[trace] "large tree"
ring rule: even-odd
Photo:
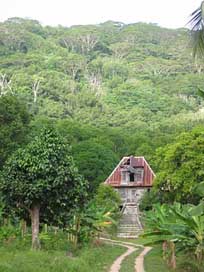
[[[186,133],[182,133],[178,138],[177,136],[175,143],[170,144],[162,148],[158,149],[156,156],[155,166],[156,164],[158,169],[155,185],[156,190],[160,191],[164,202],[171,202],[178,201],[184,203],[197,203],[199,199],[193,190],[194,186],[204,180],[204,132],[203,127],[199,127],[190,132]]]
[[[24,148],[17,151],[8,161],[3,170],[3,174],[1,180],[0,187],[3,199],[7,207],[12,208],[16,210],[17,208],[27,210],[30,215],[32,226],[32,248],[36,249],[40,247],[39,234],[39,225],[40,221],[60,225],[66,224],[70,214],[73,209],[83,204],[86,198],[86,182],[78,172],[69,151],[69,147],[57,133],[50,128],[46,128],[37,136]]]

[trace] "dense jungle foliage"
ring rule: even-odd
[[[110,233],[115,231],[119,214],[120,197],[111,187],[100,185],[111,172],[122,156],[128,155],[145,156],[157,175],[154,189],[144,197],[140,208],[147,211],[145,219],[145,236],[151,239],[151,244],[163,242],[163,256],[169,266],[176,268],[176,250],[193,254],[193,259],[202,267],[204,256],[204,216],[203,188],[204,174],[203,168],[204,134],[204,100],[199,94],[203,92],[204,77],[202,60],[193,59],[188,29],[165,29],[153,24],[138,23],[126,25],[120,22],[109,21],[98,25],[63,27],[42,26],[38,21],[19,18],[12,18],[0,24],[0,215],[0,250],[5,250],[5,246],[25,243],[30,245],[32,232],[32,249],[51,249],[55,243],[59,251],[61,241],[64,250],[71,254],[79,247],[88,243],[108,229]],[[98,258],[97,250],[90,248],[92,253],[90,260],[90,264]],[[107,265],[108,253],[102,265]],[[84,266],[86,271],[91,271],[89,267]],[[83,253],[81,261],[83,267]]]
[[[198,96],[198,88],[202,88],[204,82],[202,62],[198,60],[194,61],[189,46],[189,34],[187,29],[165,29],[153,24],[138,23],[126,25],[120,22],[109,21],[98,25],[63,27],[42,26],[38,21],[19,18],[12,18],[0,24],[0,85],[1,105],[0,131],[1,153],[0,168],[16,148],[28,143],[39,131],[43,124],[53,124],[72,146],[72,154],[80,171],[89,182],[91,192],[95,191],[99,183],[103,181],[111,171],[122,155],[132,154],[146,157],[155,171],[160,170],[155,155],[156,149],[174,141],[181,132],[191,131],[193,127],[204,124],[203,99]]]

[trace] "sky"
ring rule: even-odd
[[[98,24],[110,20],[126,23],[144,22],[151,23],[156,23],[160,26],[171,28],[185,27],[186,23],[188,22],[190,13],[200,6],[201,0],[0,0],[0,21],[4,21],[9,18],[14,17],[18,17],[29,18],[38,20],[41,24],[54,26],[61,25],[65,26],[89,24]]]

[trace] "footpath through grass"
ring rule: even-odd
[[[35,252],[29,249],[25,250],[20,249],[12,248],[12,246],[0,248],[0,272],[67,272],[103,272],[108,271],[108,269],[114,261],[118,256],[125,252],[126,248],[122,247],[114,245],[114,246],[106,244],[101,244],[97,246],[91,245],[87,246],[79,250],[73,255],[62,250],[49,250],[47,251],[43,250]]]
[[[192,254],[193,253],[190,254],[179,252],[176,253],[177,267],[175,270],[171,269],[167,264],[165,260],[163,260],[162,255],[162,245],[152,245],[152,250],[145,256],[144,261],[144,268],[146,272],[204,272],[204,261],[203,263],[199,265]],[[122,264],[120,272],[133,272],[134,270],[134,265],[136,257],[138,256],[141,251],[141,249],[140,249],[135,252],[126,258]],[[135,244],[146,245],[151,246],[150,242],[151,242],[150,238],[139,238],[135,239],[116,239],[125,242],[130,242]]]
[[[202,264],[198,265],[197,260],[196,262],[194,255],[191,253],[176,252],[177,267],[175,270],[171,269],[167,264],[165,260],[163,260],[162,255],[162,245],[152,245],[150,244],[151,240],[150,238],[139,238],[137,239],[133,239],[129,241],[136,244],[147,245],[147,244],[151,246],[152,246],[152,250],[145,256],[144,261],[144,268],[146,272],[204,272],[204,261]],[[129,272],[127,269],[126,272]],[[132,272],[132,270],[130,270],[130,272]]]
[[[135,252],[131,254],[127,257],[126,257],[121,266],[120,272],[135,272],[135,261],[137,256],[141,253],[142,249],[138,248]]]

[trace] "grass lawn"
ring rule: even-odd
[[[100,246],[95,246],[91,245],[77,251],[76,255],[72,256],[68,256],[67,252],[60,250],[51,250],[47,251],[43,250],[35,252],[31,250],[24,250],[20,249],[12,248],[12,246],[0,248],[0,272],[103,272],[108,271],[108,269],[114,261],[116,257],[122,254],[126,249],[122,247],[118,246],[113,246],[105,244],[101,244]]]

